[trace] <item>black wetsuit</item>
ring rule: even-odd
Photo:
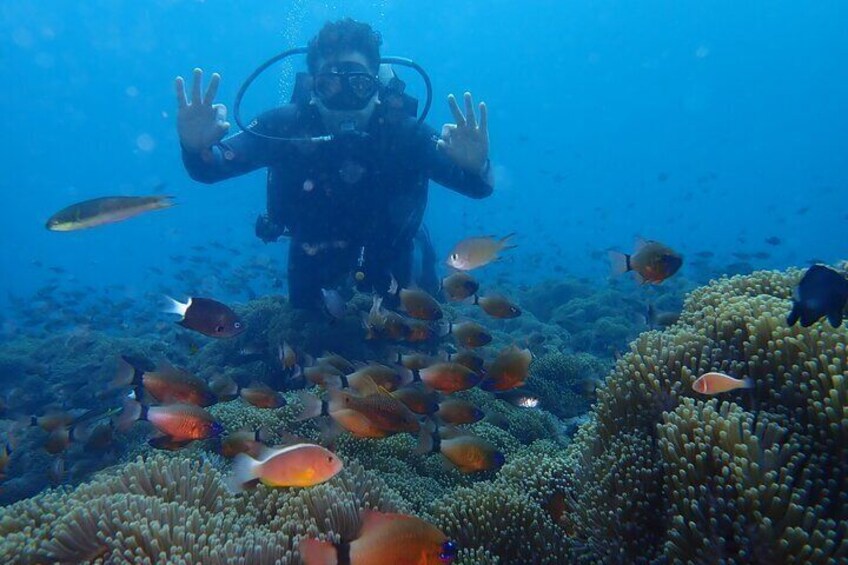
[[[351,273],[362,273],[361,287],[386,291],[392,274],[402,286],[409,283],[414,238],[421,224],[427,201],[429,179],[473,198],[487,197],[493,191],[488,174],[464,171],[436,147],[436,131],[408,116],[389,117],[376,111],[366,136],[341,137],[328,142],[276,141],[241,132],[223,141],[205,156],[183,150],[183,161],[191,177],[199,182],[212,183],[264,167],[268,168],[268,215],[273,224],[280,226],[280,234],[291,235],[288,267],[290,300],[297,307],[308,308],[320,304],[321,288],[335,287]],[[264,134],[288,138],[318,137],[327,133],[315,107],[290,104],[261,115],[248,127]]]

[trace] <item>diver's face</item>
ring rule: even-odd
[[[355,122],[358,128],[362,128],[370,119],[378,102],[379,83],[376,76],[377,70],[369,67],[368,60],[360,51],[349,51],[334,57],[319,60],[318,71],[313,77],[313,103],[317,105],[326,126],[331,130],[336,129],[340,121],[348,121]]]

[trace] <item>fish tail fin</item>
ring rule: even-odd
[[[232,476],[228,484],[229,489],[234,493],[242,492],[247,484],[253,481],[257,478],[258,462],[247,454],[241,453],[236,456],[232,465]]]
[[[415,381],[415,373],[414,371],[402,366],[399,366],[398,371],[400,378],[399,383],[399,387],[405,386]]]
[[[387,294],[395,296],[399,294],[400,290],[399,284],[397,280],[394,275],[390,272],[390,282],[387,290]]]
[[[174,299],[169,296],[165,295],[165,299],[167,303],[164,312],[169,313],[178,314],[184,318],[187,311],[191,305],[192,301],[190,297],[186,303],[182,303]]]
[[[338,565],[338,549],[329,541],[323,541],[313,538],[300,539],[297,549],[304,563],[311,565]]]
[[[298,421],[302,421],[320,416],[324,410],[324,402],[318,397],[313,394],[306,392],[299,392],[298,396],[302,404],[302,408],[301,412],[296,419]]]
[[[114,377],[110,384],[110,388],[138,387],[142,385],[143,371],[134,366],[124,355],[118,356],[118,366]]]
[[[123,405],[123,409],[117,418],[116,422],[116,426],[120,431],[125,432],[137,421],[146,418],[146,408],[139,402],[132,399],[125,399]]]
[[[630,255],[617,251],[611,250],[607,252],[610,262],[611,271],[613,275],[617,275],[625,273],[632,270],[630,261],[631,257]]]
[[[499,239],[499,241],[502,250],[512,249],[517,247],[517,244],[513,244],[509,241],[516,235],[516,232],[511,232]]]
[[[742,380],[743,383],[742,388],[744,388],[749,389],[754,388],[754,383],[752,378],[750,377],[744,377]]]
[[[801,305],[799,301],[795,301],[793,305],[792,309],[786,319],[787,325],[791,327],[796,324],[799,319],[801,315]]]
[[[453,333],[454,326],[453,322],[449,321],[441,320],[435,324],[436,329],[436,333],[437,337],[442,338],[449,336]]]

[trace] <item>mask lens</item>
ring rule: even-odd
[[[370,75],[361,73],[347,75],[347,82],[352,92],[362,99],[367,99],[374,95],[377,89],[376,79]]]
[[[375,76],[362,72],[342,73],[334,72],[316,74],[314,81],[314,91],[327,108],[338,110],[357,110],[363,108],[367,102],[378,91],[378,82]]]
[[[317,95],[322,99],[327,99],[331,98],[342,91],[342,86],[341,75],[334,73],[323,73],[316,76],[314,82],[314,88]]]

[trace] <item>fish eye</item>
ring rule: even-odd
[[[240,329],[242,325],[241,322],[236,321],[234,324],[234,328],[236,329]]]
[[[333,462],[333,456],[328,456],[328,462]]]

